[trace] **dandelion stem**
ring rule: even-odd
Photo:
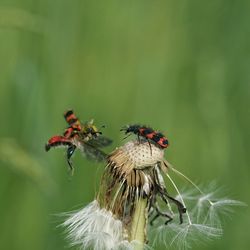
[[[147,200],[141,198],[137,201],[135,211],[133,215],[131,226],[130,242],[134,241],[136,243],[134,249],[135,250],[142,250],[144,249],[145,237],[146,216],[147,211],[146,208],[147,204]]]

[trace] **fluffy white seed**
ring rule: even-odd
[[[122,222],[114,218],[111,212],[103,208],[101,209],[97,201],[95,200],[85,207],[79,211],[70,214],[67,220],[63,224],[63,226],[67,227],[68,235],[72,245],[79,245],[83,249],[103,250],[126,249],[131,249],[131,244],[128,242],[123,240],[123,231]]]

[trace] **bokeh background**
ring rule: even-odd
[[[76,209],[92,201],[98,187],[98,180],[105,165],[88,162],[78,151],[74,156],[75,174],[72,178],[68,173],[64,150],[56,150],[46,153],[43,146],[50,136],[61,133],[66,126],[62,114],[67,108],[73,108],[83,122],[94,117],[97,125],[107,125],[103,132],[115,141],[107,150],[109,152],[122,143],[123,136],[119,131],[121,126],[131,123],[147,124],[166,133],[171,144],[166,153],[167,159],[198,183],[209,183],[215,179],[219,186],[225,186],[230,197],[250,204],[250,154],[249,149],[250,101],[250,2],[225,0],[200,1],[196,0],[182,1],[95,1],[73,0],[0,0],[0,194],[0,248],[11,250],[45,250],[67,249],[68,244],[60,227],[61,218],[55,214]],[[222,239],[206,245],[196,246],[192,249],[249,249],[250,241],[249,233],[250,221],[249,207],[237,209],[231,219],[226,221],[225,233]]]

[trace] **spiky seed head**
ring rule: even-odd
[[[158,162],[164,161],[163,160],[164,154],[164,150],[158,147],[153,144],[150,144],[146,141],[137,142],[139,141],[137,140],[133,140],[135,141],[130,141],[121,147],[116,149],[110,156],[110,160],[114,162],[118,166],[123,166],[124,169],[126,169],[125,165],[129,166],[129,169],[139,169],[146,168],[149,166],[153,166]]]

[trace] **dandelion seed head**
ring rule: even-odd
[[[101,185],[102,186],[100,194],[98,197],[101,201],[100,203],[114,214],[117,218],[122,220],[123,222],[131,220],[133,213],[134,205],[138,199],[144,196],[150,197],[156,181],[153,173],[159,162],[163,160],[164,151],[155,145],[143,140],[139,142],[137,141],[131,141],[113,151],[108,158],[108,165],[106,166]]]
[[[205,192],[186,176],[164,159],[164,149],[168,144],[167,139],[160,133],[154,131],[150,128],[146,129],[142,128],[143,133],[135,132],[139,125],[132,125],[126,133],[132,132],[138,135],[138,140],[129,141],[122,146],[115,149],[107,158],[105,152],[101,155],[108,161],[102,177],[99,191],[95,200],[81,210],[67,214],[67,219],[63,224],[68,234],[68,238],[73,246],[77,245],[82,249],[105,250],[131,250],[139,248],[152,249],[147,245],[147,230],[151,236],[151,242],[155,245],[157,241],[163,242],[168,247],[177,246],[178,249],[184,249],[191,248],[192,244],[212,240],[222,236],[222,227],[221,218],[233,212],[233,207],[245,204],[235,200],[217,197],[218,189],[211,183],[212,191]],[[183,178],[194,187],[195,191],[187,189],[182,193],[170,174],[171,170]],[[84,152],[84,144],[75,137],[69,142]],[[175,199],[170,192],[163,177],[164,173],[177,194]],[[85,126],[89,126],[98,132],[92,121]],[[84,142],[89,141],[89,137],[84,138]],[[151,225],[147,227],[148,219]],[[153,226],[153,220],[158,224]],[[174,203],[174,210],[170,205]],[[176,216],[179,220],[174,220]]]
[[[147,141],[143,141],[139,144],[137,140],[135,141],[130,141],[121,147],[121,149],[128,157],[129,161],[133,162],[134,166],[138,169],[143,166],[143,168],[147,166],[153,165],[162,160],[164,155],[164,150],[151,143],[150,145]]]

